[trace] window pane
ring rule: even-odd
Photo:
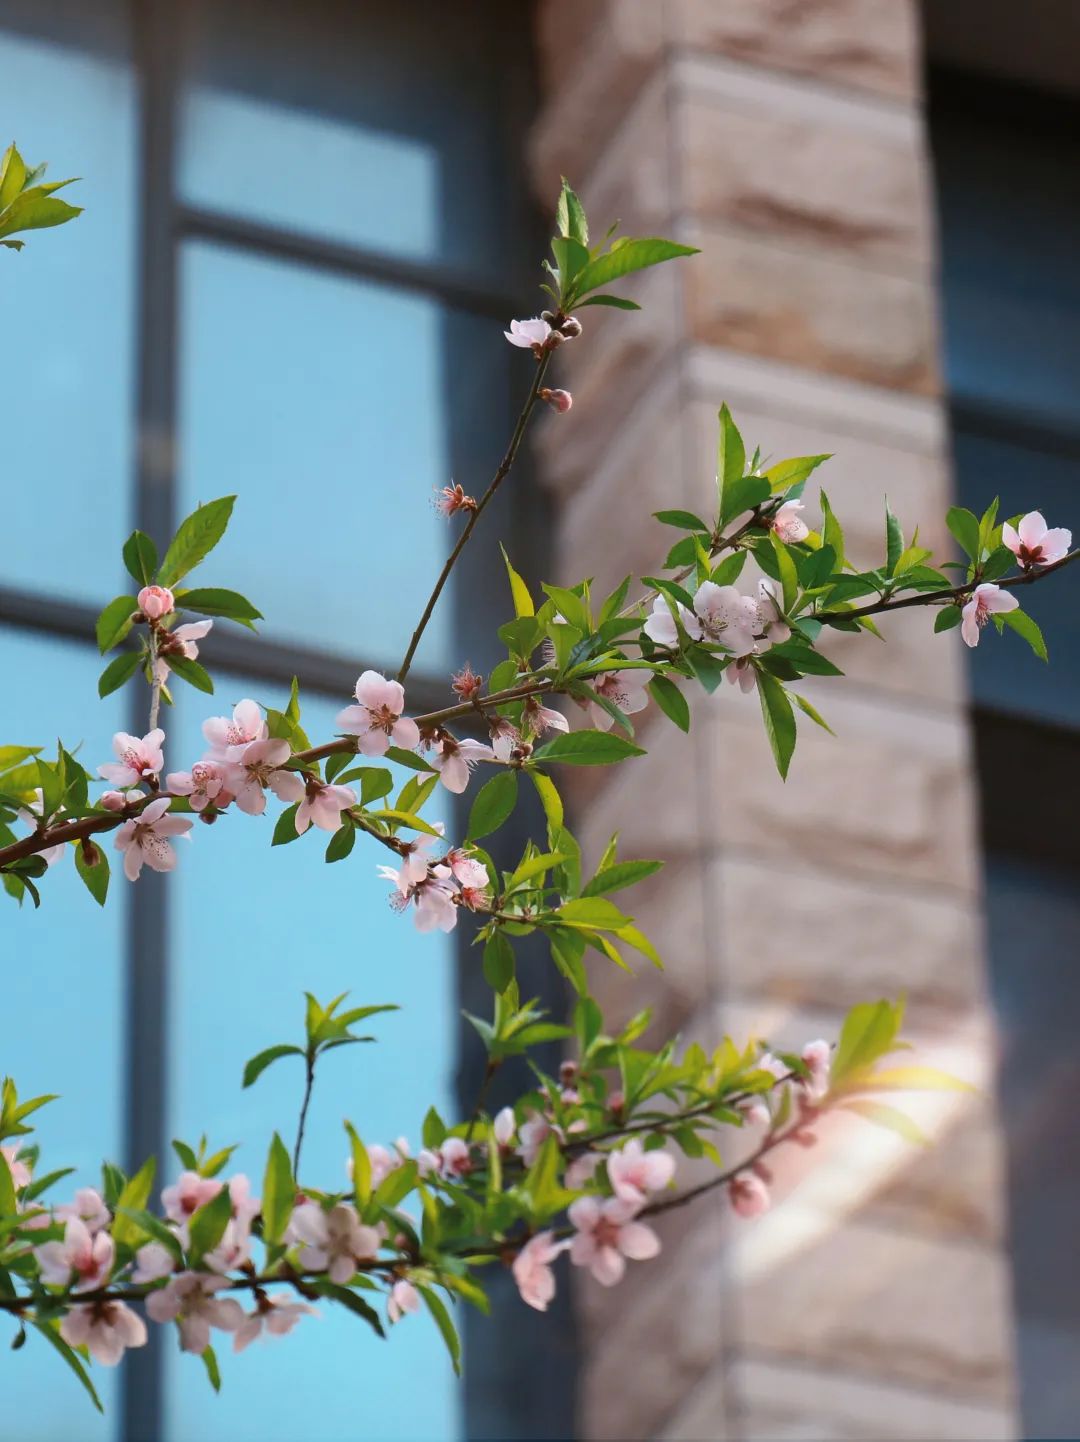
[[[482,272],[490,282],[493,266],[507,270],[507,238],[518,218],[507,199],[515,190],[501,182],[507,131],[516,121],[503,102],[503,93],[527,94],[527,85],[510,67],[523,68],[527,51],[519,32],[528,21],[507,16],[493,0],[475,0],[466,25],[452,6],[418,0],[403,10],[363,0],[240,0],[227,6],[202,3],[195,8],[181,151],[183,197],[193,203],[327,238]],[[519,34],[517,45],[504,44],[507,29]]]
[[[241,590],[267,615],[267,635],[392,665],[401,657],[428,590],[451,544],[451,530],[430,504],[433,487],[450,481],[443,357],[451,316],[435,302],[380,286],[329,277],[275,261],[238,255],[211,245],[191,244],[184,252],[180,503],[186,508],[228,491],[239,494],[236,521],[206,571]],[[440,666],[449,644],[452,597],[447,595],[425,636],[418,661]],[[470,321],[453,317],[455,347],[469,353]]]
[[[27,899],[22,908],[0,894],[0,934],[3,938],[3,1074],[12,1076],[24,1097],[56,1092],[60,1098],[35,1116],[44,1171],[74,1165],[77,1175],[61,1182],[51,1195],[66,1200],[78,1185],[100,1184],[100,1161],[122,1156],[123,1054],[125,879],[114,867],[108,907],[99,908],[77,877],[70,849],[41,881],[42,907],[35,912]],[[3,744],[54,746],[57,733],[65,742],[91,771],[111,755],[111,736],[120,725],[122,700],[115,696],[102,703],[95,697],[99,658],[85,647],[0,628],[0,675],[19,680],[3,688]],[[107,1419],[99,1418],[79,1384],[45,1342],[32,1333],[24,1350],[5,1369],[4,1405],[8,1416],[18,1418],[19,1442],[51,1442],[74,1437],[94,1442],[114,1436],[116,1373],[95,1368],[95,1380],[106,1407]],[[0,1347],[12,1339],[15,1328],[0,1323]]]
[[[30,233],[24,252],[0,251],[0,293],[4,298],[0,331],[9,363],[4,366],[4,532],[8,543],[0,551],[0,584],[47,589],[53,594],[98,600],[114,595],[122,579],[114,540],[130,515],[133,298],[133,84],[126,60],[72,49],[5,28],[27,9],[0,1],[0,117],[5,144],[14,134],[29,164],[50,161],[49,179],[84,176],[70,196],[86,210],[71,226]],[[56,557],[78,556],[78,565],[55,563]]]
[[[326,1000],[348,989],[356,1004],[397,1002],[404,1010],[372,1020],[377,1044],[343,1049],[325,1059],[310,1111],[301,1174],[326,1186],[346,1185],[343,1115],[347,1113],[365,1139],[388,1144],[404,1133],[418,1146],[421,1119],[432,1100],[444,1113],[451,1110],[455,1017],[453,940],[421,935],[388,905],[388,887],[375,873],[383,851],[360,840],[351,858],[328,867],[323,860],[326,837],[318,832],[286,847],[270,848],[273,819],[230,815],[209,829],[198,825],[175,877],[169,1057],[170,1135],[192,1139],[209,1126],[213,1146],[244,1140],[234,1162],[260,1188],[267,1144],[275,1128],[292,1144],[302,1085],[302,1069],[288,1058],[271,1067],[249,1091],[240,1089],[243,1062],[266,1046],[302,1036],[304,988]],[[225,1380],[220,1397],[205,1386],[198,1361],[170,1350],[166,1437],[172,1442],[290,1442],[307,1435],[324,1442],[351,1442],[358,1434],[358,1406],[366,1419],[360,1431],[387,1441],[409,1438],[434,1442],[458,1436],[458,1391],[440,1339],[428,1317],[408,1318],[383,1345],[357,1319],[326,1307],[320,1319],[307,1319],[285,1343],[256,1344],[235,1360],[227,1347],[219,1348]],[[183,697],[174,766],[202,754],[201,719],[250,693],[283,705],[270,686],[220,680],[215,699]],[[307,702],[303,720],[312,737],[332,734],[336,704]]]

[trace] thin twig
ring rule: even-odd
[[[403,682],[409,671],[415,653],[443,589],[458,559],[483,513],[512,467],[550,361],[551,351],[546,351],[538,362],[530,389],[518,418],[507,449],[488,487],[469,516],[436,582],[412,636],[397,676],[398,682]]]
[[[297,1133],[294,1148],[292,1163],[292,1169],[294,1180],[299,1178],[299,1165],[305,1130],[307,1116],[312,1094],[315,1072],[315,1060],[314,1055],[309,1047],[305,1060],[306,1068],[304,1093],[299,1116]]]

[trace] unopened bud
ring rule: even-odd
[[[572,1086],[577,1079],[578,1071],[577,1063],[571,1060],[564,1060],[560,1066],[560,1081],[563,1086]]]
[[[620,1116],[625,1106],[625,1098],[624,1094],[620,1089],[611,1094],[608,1103],[610,1112],[616,1117]]]
[[[582,326],[580,321],[574,316],[567,316],[562,322],[560,329],[563,336],[568,339],[580,337],[582,331]]]
[[[538,392],[539,398],[547,403],[559,414],[564,414],[571,409],[573,402],[572,394],[562,389],[553,389],[545,387]]]
[[[175,604],[173,594],[168,588],[152,585],[141,589],[137,597],[139,608],[149,621],[157,620],[174,610]]]

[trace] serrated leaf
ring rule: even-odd
[[[532,760],[546,764],[554,762],[577,765],[600,765],[611,764],[631,757],[645,754],[643,749],[615,734],[596,731],[578,731],[557,736],[534,751]]]
[[[582,898],[598,896],[630,886],[661,869],[664,863],[657,860],[632,860],[614,863],[600,870],[583,889]]]
[[[227,528],[236,497],[227,496],[202,505],[182,522],[164,557],[158,578],[160,585],[171,586],[181,579],[198,565],[220,541]]]
[[[781,777],[786,779],[796,740],[796,727],[794,715],[788,694],[782,684],[766,672],[758,671],[758,693],[767,736]]]
[[[262,618],[262,613],[240,593],[222,588],[196,588],[176,596],[177,605],[186,610],[210,616],[218,616],[248,625]]]
[[[129,573],[141,589],[152,582],[158,563],[157,549],[151,538],[139,530],[135,530],[128,538],[123,547],[122,554],[125,565]]]
[[[593,258],[575,278],[574,296],[584,296],[624,276],[672,259],[697,254],[697,248],[658,238],[625,238],[615,244],[609,253]]]
[[[517,773],[511,769],[496,774],[480,788],[471,808],[466,839],[477,840],[495,831],[507,821],[513,812],[517,802],[518,788]]]

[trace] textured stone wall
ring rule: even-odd
[[[918,85],[918,28],[911,0],[540,0],[538,19],[545,99],[531,142],[537,192],[549,204],[565,172],[597,219],[619,216],[627,233],[664,233],[701,246],[702,256],[637,278],[642,316],[586,311],[587,342],[563,349],[561,379],[576,395],[573,414],[547,424],[539,443],[544,476],[559,501],[559,581],[595,574],[599,584],[653,568],[672,534],[646,517],[661,506],[708,510],[713,493],[716,410],[727,399],[748,441],[775,456],[835,451],[822,476],[857,557],[872,562],[883,550],[883,492],[906,525],[941,545],[950,479],[936,364],[933,220]],[[993,1033],[986,1002],[970,738],[958,633],[932,639],[926,615],[909,613],[887,623],[887,643],[838,635],[827,647],[849,678],[805,687],[839,736],[803,727],[790,782],[780,783],[768,756],[756,700],[727,687],[697,705],[691,737],[650,721],[648,758],[579,786],[580,818],[594,857],[616,828],[626,855],[661,856],[673,864],[642,888],[636,915],[661,942],[666,972],[594,973],[599,996],[617,1018],[651,1002],[661,1025],[704,1038],[749,1031],[793,1046],[829,1029],[852,1000],[907,991],[911,1032],[928,1057],[982,1084],[991,1080]],[[719,1198],[667,1218],[664,1257],[613,1291],[578,1289],[586,1336],[582,1430],[587,1438],[1006,1438],[1014,1436],[1009,1286],[1002,1231],[999,1140],[990,1102],[964,1096],[911,1102],[937,1144],[925,1154],[851,1116],[830,1122],[819,1146],[777,1163],[780,1206],[757,1224],[735,1224]]]

